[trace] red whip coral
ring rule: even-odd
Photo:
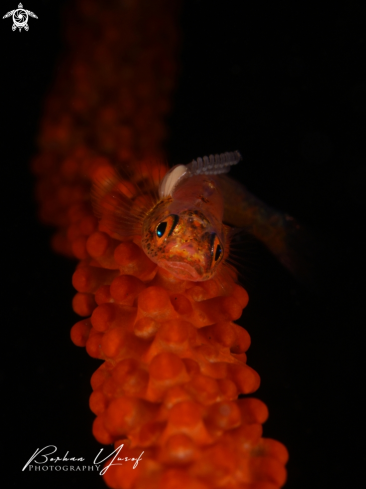
[[[74,274],[73,283],[83,297],[94,292],[96,304],[90,318],[79,322],[72,328],[71,337],[76,345],[85,346],[90,356],[106,360],[92,377],[93,392],[90,398],[90,407],[97,416],[92,430],[98,441],[105,444],[114,443],[116,448],[123,443],[123,457],[134,457],[144,451],[138,470],[127,464],[108,468],[104,476],[108,485],[117,488],[144,487],[233,487],[280,487],[285,481],[284,464],[287,460],[287,451],[281,444],[273,440],[261,438],[263,423],[269,414],[266,407],[259,399],[247,398],[237,400],[238,394],[249,394],[259,387],[259,375],[246,364],[245,352],[251,343],[248,333],[233,322],[239,317],[248,300],[246,291],[229,278],[224,289],[215,279],[198,283],[179,280],[163,269],[154,267],[153,278],[141,280],[141,268],[132,257],[127,275],[124,266],[118,262],[119,255],[140,256],[141,250],[131,242],[114,242],[114,271],[92,266],[80,266]],[[97,231],[88,238],[87,248],[93,256],[92,243],[104,236],[107,242],[109,237]],[[106,255],[100,255],[95,265],[108,259],[112,249],[108,246]]]
[[[37,193],[41,204],[40,214],[43,221],[59,227],[52,243],[55,250],[80,259],[72,282],[77,292],[73,301],[74,312],[85,318],[73,326],[70,337],[77,346],[85,346],[89,355],[105,361],[92,377],[91,409],[96,415],[92,433],[100,443],[123,447],[120,454],[125,463],[105,467],[104,477],[107,484],[115,489],[150,488],[224,488],[274,489],[284,485],[287,451],[278,441],[262,438],[262,426],[268,415],[266,406],[259,400],[247,397],[238,400],[238,394],[250,394],[259,387],[259,375],[246,364],[246,351],[251,343],[248,333],[233,322],[239,318],[249,296],[230,273],[217,274],[207,281],[197,282],[179,279],[150,260],[141,248],[139,237],[120,239],[102,218],[99,223],[93,214],[90,199],[91,181],[108,181],[115,167],[148,168],[148,175],[159,174],[159,164],[152,158],[159,154],[164,132],[161,117],[169,107],[168,98],[176,70],[174,60],[175,32],[172,26],[176,13],[174,2],[154,2],[110,2],[111,9],[100,8],[97,2],[79,2],[77,14],[69,25],[68,35],[73,51],[64,61],[64,70],[48,100],[40,137],[41,153],[32,166],[39,177]],[[122,181],[123,194],[134,194],[130,181]],[[144,207],[138,195],[134,202],[139,209]],[[68,72],[72,74],[71,81],[64,76]]]

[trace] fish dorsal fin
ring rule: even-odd
[[[231,166],[235,165],[242,160],[242,155],[237,151],[232,152],[227,152],[220,154],[205,156],[202,158],[198,158],[187,165],[187,169],[189,170],[192,175],[204,174],[211,175],[227,173],[230,169]]]
[[[242,160],[242,155],[237,151],[232,152],[227,152],[220,154],[205,156],[203,158],[199,158],[186,165],[176,165],[165,175],[159,187],[159,197],[162,199],[166,198],[172,195],[178,184],[182,182],[182,180],[196,175],[217,175],[227,173],[230,169],[231,166],[235,165]]]
[[[166,174],[161,183],[159,187],[159,195],[160,199],[164,199],[172,195],[176,187],[181,180],[190,175],[187,166],[183,165],[176,165]]]

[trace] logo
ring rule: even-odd
[[[18,8],[9,12],[3,16],[3,19],[12,16],[13,20],[12,30],[15,31],[18,27],[20,32],[22,28],[24,28],[27,32],[29,28],[28,23],[28,18],[29,16],[37,19],[39,18],[32,12],[28,10],[23,9],[23,5],[19,2]]]

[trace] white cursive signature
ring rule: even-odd
[[[53,445],[49,445],[41,449],[37,448],[35,452],[27,462],[21,471],[24,471],[32,461],[37,464],[41,465],[50,462],[55,463],[60,462],[79,461],[81,462],[85,460],[83,457],[78,458],[74,457],[68,457],[69,452],[67,451],[65,455],[61,458],[57,456],[55,457],[49,457],[57,451],[57,447]],[[104,449],[101,449],[95,458],[93,463],[99,471],[99,465],[114,455],[114,456],[110,463],[104,467],[100,473],[100,475],[104,475],[109,467],[116,465],[123,465],[120,462],[134,461],[133,469],[136,468],[144,452],[141,453],[137,459],[133,457],[119,457],[120,452],[124,445],[122,444],[110,454],[106,456],[103,460],[97,461],[98,457],[100,456]]]
[[[119,454],[124,445],[122,443],[118,448],[114,450],[111,454],[104,458],[104,459],[97,462],[97,460],[99,456],[104,449],[102,448],[97,455],[94,460],[94,464],[99,464],[104,462],[105,461],[114,454],[116,454],[115,455],[109,464],[104,467],[100,473],[100,475],[104,475],[109,468],[110,467],[116,465],[123,465],[120,463],[113,463],[116,459],[117,457],[117,461],[133,461],[135,462],[133,468],[134,469],[136,468],[144,452],[143,450],[137,459],[133,457],[132,458],[126,457],[121,457],[123,458],[118,457]]]
[[[81,457],[79,458],[73,457],[67,458],[69,452],[66,452],[65,456],[61,458],[57,457],[53,458],[48,456],[53,454],[57,451],[57,447],[53,445],[49,445],[41,449],[41,451],[38,447],[34,453],[25,465],[22,470],[23,472],[29,464],[33,461],[38,464],[43,464],[48,462],[52,462],[56,463],[62,461],[84,461],[85,459]],[[43,457],[43,461],[34,460],[39,456]],[[49,448],[54,450],[46,453],[42,453]]]

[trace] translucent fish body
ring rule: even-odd
[[[319,246],[316,236],[290,216],[269,206],[249,192],[242,184],[226,176],[220,176],[220,184],[224,197],[224,222],[230,226],[243,229],[247,233],[262,242],[283,266],[301,283],[314,286],[316,281],[315,267],[319,254]]]
[[[195,175],[193,165],[179,165],[170,169],[157,160],[135,166],[131,169],[116,169],[109,166],[100,171],[94,182],[92,194],[95,213],[101,220],[99,228],[117,239],[132,239],[141,246],[148,257],[158,265],[182,280],[203,281],[212,278],[219,270],[229,256],[230,240],[234,234],[233,229],[241,229],[261,241],[286,268],[304,283],[311,281],[312,268],[311,261],[314,254],[314,243],[302,226],[290,217],[269,207],[249,192],[244,186],[225,175],[201,173]],[[229,163],[234,162],[239,158],[229,158]]]

